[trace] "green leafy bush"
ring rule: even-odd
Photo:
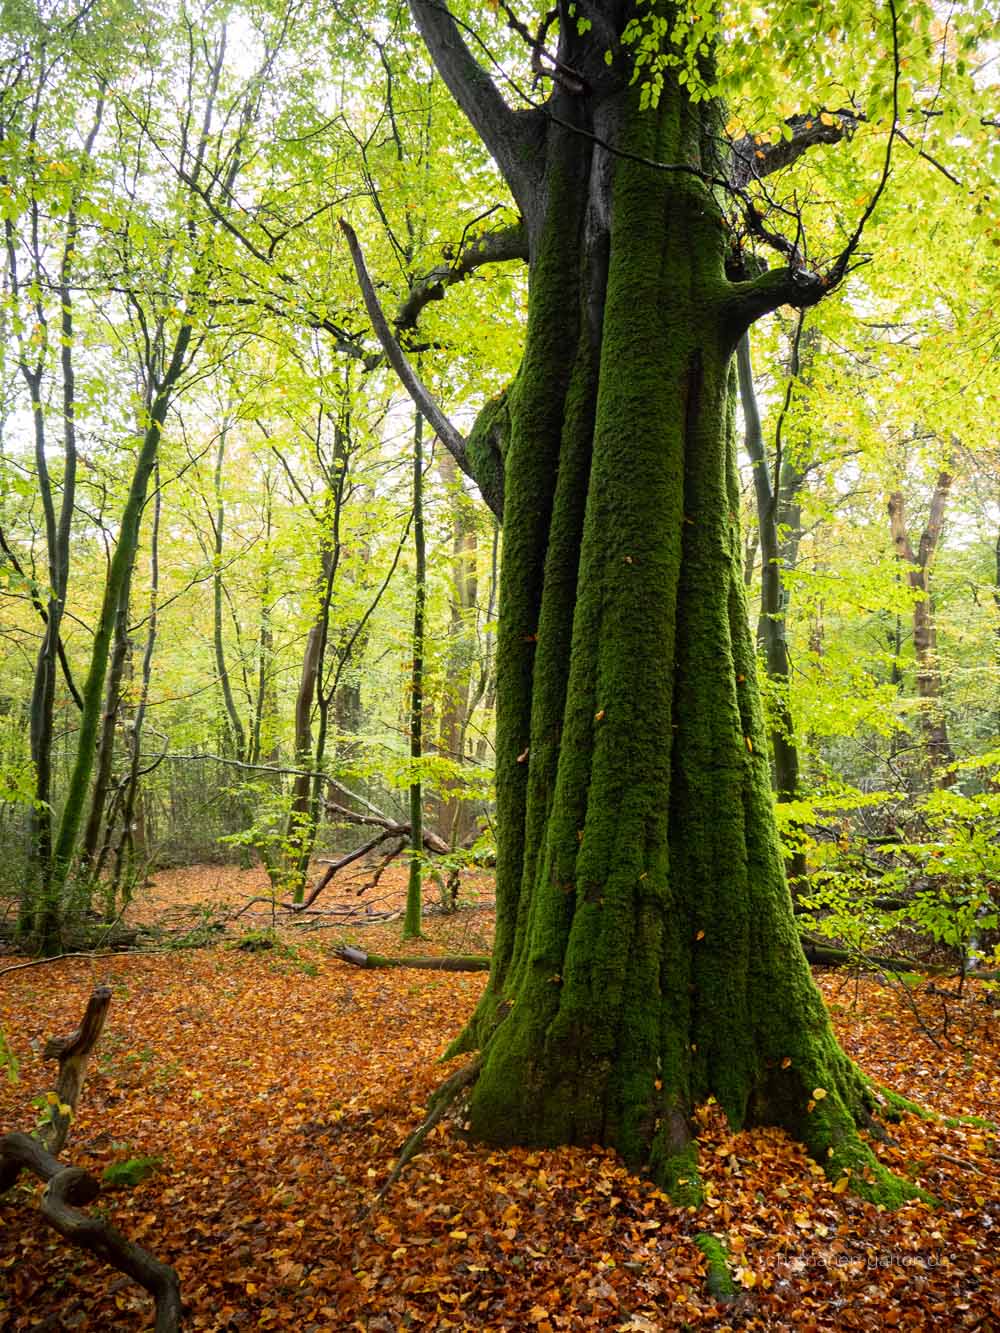
[[[111,1188],[129,1188],[138,1185],[160,1168],[163,1159],[153,1156],[134,1156],[120,1162],[112,1163],[103,1170],[102,1181]]]

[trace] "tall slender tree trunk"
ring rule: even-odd
[[[410,845],[408,887],[403,929],[403,939],[417,938],[422,933],[423,785],[417,767],[423,756],[424,666],[426,591],[426,552],[423,497],[423,415],[417,411],[414,425],[413,488],[413,520],[415,567],[414,605],[409,719],[410,755],[414,770],[411,774],[409,790],[410,822]]]
[[[799,491],[805,475],[781,447],[780,432],[775,447],[774,476],[770,470],[755,390],[749,332],[740,340],[737,352],[738,379],[745,423],[745,443],[752,463],[760,550],[762,559],[760,610],[757,632],[758,644],[763,653],[769,693],[767,712],[775,795],[779,801],[789,802],[797,799],[799,783],[799,752],[791,705],[791,666],[788,645],[788,611],[790,598],[784,572],[795,564],[801,532]],[[804,851],[796,847],[789,855],[786,868],[794,896],[806,882],[807,866]],[[779,430],[800,368],[798,348],[802,327],[800,320],[793,345],[785,406],[779,419]],[[792,828],[792,842],[802,839],[797,830]]]
[[[124,885],[127,893],[136,858],[145,855],[146,843],[140,784],[143,730],[148,703],[154,653],[157,639],[159,606],[159,537],[162,503],[159,482],[159,466],[158,462],[154,470],[153,514],[150,535],[150,577],[149,610],[138,697],[129,729],[129,764],[122,806],[122,829],[115,855],[115,862],[109,898],[112,904]]]
[[[796,798],[799,778],[799,759],[789,696],[790,668],[787,634],[787,592],[784,575],[786,553],[782,550],[781,521],[795,502],[787,473],[782,479],[780,465],[777,486],[772,482],[754,387],[749,337],[748,333],[741,339],[737,354],[739,384],[746,430],[745,441],[752,464],[762,567],[760,606],[757,635],[764,657],[767,675],[773,687],[769,727],[775,791],[780,800],[787,801]],[[779,517],[779,506],[786,512]]]
[[[274,636],[272,618],[273,579],[272,570],[272,496],[270,479],[268,479],[265,506],[265,535],[264,562],[261,577],[257,672],[250,751],[250,762],[259,764],[265,752],[270,762],[277,762],[277,730],[278,704],[274,664]]]
[[[106,809],[112,780],[117,732],[122,710],[122,688],[130,651],[129,620],[132,572],[129,568],[115,620],[115,628],[105,688],[104,703],[88,814],[80,847],[80,868],[87,873],[97,860],[106,813],[110,824],[114,812]],[[108,837],[112,834],[109,826]]]
[[[45,422],[41,401],[41,374],[29,374],[22,363],[25,381],[31,394],[36,466],[45,519],[49,586],[45,629],[35,665],[30,706],[29,734],[31,755],[35,770],[35,798],[31,818],[31,843],[38,883],[29,885],[22,899],[21,927],[29,928],[35,894],[51,875],[53,836],[53,786],[52,782],[55,690],[57,650],[68,583],[68,541],[63,543],[63,524],[56,520],[46,456]],[[63,515],[67,499],[75,490],[75,450],[72,459],[68,456],[63,483]]]
[[[178,330],[169,363],[154,394],[122,516],[118,539],[112,554],[93,643],[89,668],[83,689],[83,705],[75,758],[66,801],[53,851],[51,872],[42,890],[35,926],[40,949],[47,954],[58,952],[61,944],[61,910],[64,891],[75,855],[92,773],[111,640],[120,602],[134,560],[148,481],[158,456],[160,438],[171,397],[185,365],[193,327],[184,323]]]
[[[66,664],[61,642],[61,628],[69,582],[71,532],[75,500],[77,461],[74,304],[72,287],[79,225],[78,210],[80,185],[75,188],[67,214],[58,275],[63,457],[62,495],[57,515],[47,458],[43,384],[49,347],[49,327],[42,296],[43,261],[39,245],[39,199],[33,196],[30,205],[30,242],[33,321],[35,331],[30,342],[18,333],[18,366],[30,397],[37,477],[44,518],[49,584],[43,637],[35,667],[30,708],[30,748],[36,774],[35,803],[32,810],[31,839],[36,882],[26,886],[20,902],[19,926],[24,932],[33,928],[37,893],[41,902],[48,901],[54,868],[52,786],[52,755],[57,662]],[[17,233],[10,217],[3,222],[11,293],[17,301],[24,294],[18,266]],[[96,101],[92,124],[82,149],[85,161],[91,152],[104,115],[103,89]],[[32,99],[30,141],[35,142],[44,77]]]
[[[917,552],[913,549],[907,529],[904,499],[901,491],[892,492],[888,505],[891,532],[898,559],[909,566],[906,575],[909,585],[916,595],[913,605],[913,642],[916,661],[916,685],[920,706],[920,725],[924,740],[927,774],[939,786],[949,786],[955,777],[947,769],[954,759],[943,704],[943,685],[937,648],[936,622],[930,584],[931,570],[943,530],[946,505],[953,481],[952,473],[945,468],[939,473],[931,499],[927,522],[920,536]]]
[[[320,550],[319,603],[314,621],[308,633],[294,715],[296,767],[303,770],[293,781],[292,799],[286,831],[286,882],[295,902],[302,902],[319,824],[322,786],[321,774],[325,758],[330,712],[336,686],[329,692],[324,688],[324,673],[329,637],[332,602],[341,553],[340,523],[350,455],[348,434],[339,422],[335,428],[334,466],[329,475]],[[315,740],[313,730],[314,719],[316,724]]]
[[[224,545],[225,501],[223,486],[223,472],[227,439],[231,424],[227,419],[220,430],[213,477],[214,510],[213,519],[213,639],[217,676],[221,690],[231,751],[235,758],[242,761],[247,758],[246,731],[234,698],[226,657],[223,628],[223,602],[224,594],[222,568]]]
[[[293,780],[292,795],[286,834],[288,885],[296,902],[302,901],[314,837],[310,824],[312,781],[309,775],[314,761],[313,717],[324,662],[334,575],[330,554],[324,536],[321,560],[320,601],[315,619],[308,632],[294,711],[295,766],[302,770]]]
[[[459,764],[464,762],[467,727],[471,703],[471,679],[475,664],[470,637],[478,594],[476,561],[477,537],[469,500],[462,490],[454,460],[446,452],[438,466],[451,498],[452,555],[451,560],[451,597],[447,655],[440,713],[437,725],[438,747],[446,757]],[[454,847],[461,844],[473,823],[473,811],[457,790],[453,795],[440,797],[437,802],[437,828]]]

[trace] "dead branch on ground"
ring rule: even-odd
[[[53,1038],[45,1045],[45,1057],[59,1062],[59,1072],[48,1122],[39,1129],[39,1139],[16,1131],[0,1137],[0,1196],[10,1189],[25,1168],[47,1184],[41,1198],[41,1213],[53,1228],[73,1244],[92,1253],[142,1285],[154,1298],[156,1309],[155,1333],[175,1333],[180,1328],[181,1304],[179,1281],[174,1269],[129,1240],[108,1223],[81,1212],[79,1207],[91,1203],[100,1192],[100,1183],[85,1170],[58,1161],[57,1153],[63,1148],[73,1120],[89,1061],[104,1026],[112,993],[108,986],[95,988],[78,1028],[66,1038]]]

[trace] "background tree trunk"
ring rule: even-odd
[[[423,416],[418,410],[414,421],[413,482],[413,519],[415,566],[414,604],[409,719],[410,755],[414,768],[409,784],[410,834],[409,876],[403,930],[403,939],[418,938],[421,934],[422,912],[423,807],[422,803],[423,787],[417,766],[423,757],[424,651],[426,596],[426,551],[423,497]]]
[[[934,608],[930,588],[930,573],[943,530],[946,505],[953,481],[952,473],[948,469],[940,471],[931,499],[927,522],[920,536],[918,550],[914,552],[907,530],[903,492],[897,490],[889,497],[888,508],[892,537],[898,558],[910,566],[906,574],[909,585],[917,595],[913,605],[913,641],[916,660],[916,682],[918,698],[921,702],[920,723],[924,738],[927,772],[932,781],[941,786],[948,786],[955,779],[946,769],[955,760],[943,707],[943,688],[938,655]]]

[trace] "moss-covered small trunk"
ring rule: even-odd
[[[42,887],[35,919],[35,933],[40,951],[50,955],[60,951],[64,895],[76,851],[93,768],[113,628],[135,557],[148,482],[158,456],[161,434],[171,398],[185,366],[193,330],[189,324],[182,324],[177,331],[169,363],[160,381],[145,427],[107,576],[83,694],[83,703],[75,760],[68,787],[67,797],[55,842],[49,874]]]

